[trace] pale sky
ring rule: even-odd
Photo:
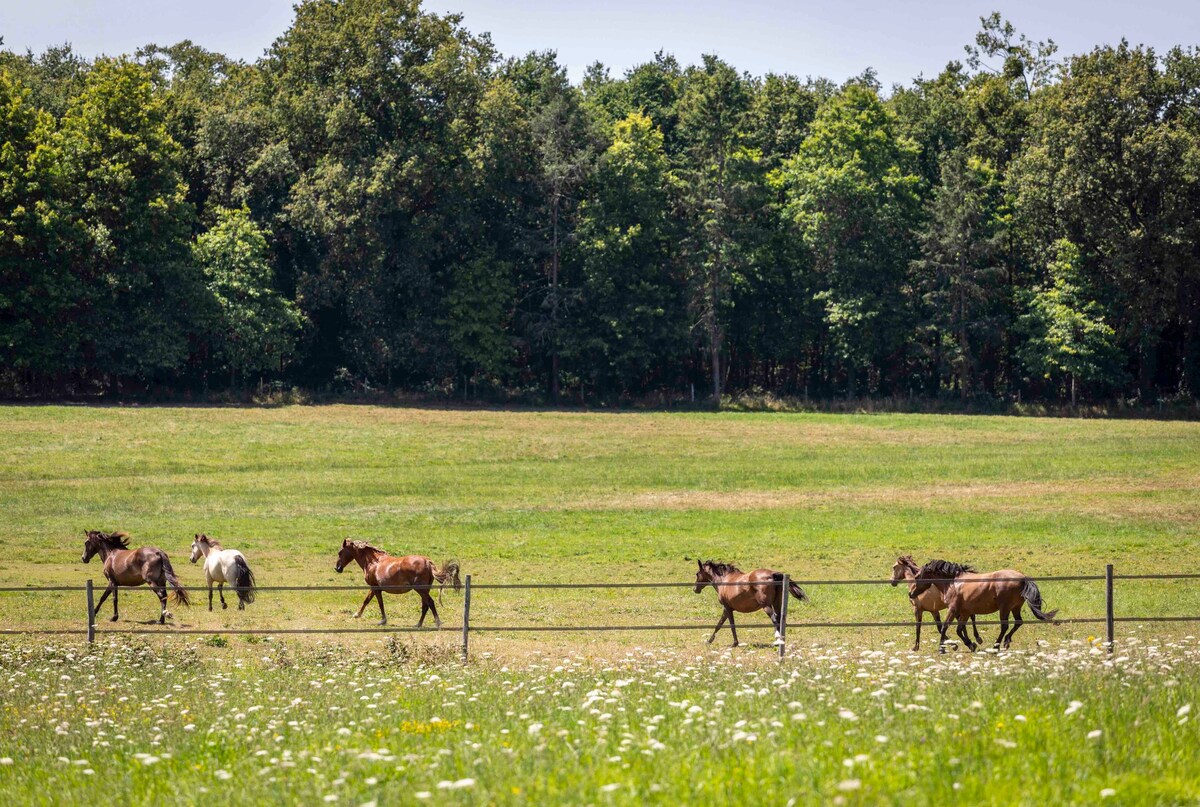
[[[1200,3],[1195,0],[1145,0],[1135,3],[1107,0],[809,0],[617,0],[578,3],[572,0],[425,0],[427,10],[463,12],[469,30],[490,33],[503,55],[521,55],[530,50],[555,49],[575,80],[592,61],[603,61],[615,75],[665,49],[685,64],[698,61],[701,53],[715,52],[739,69],[758,74],[774,71],[825,77],[840,81],[870,66],[876,69],[884,86],[939,72],[948,60],[962,58],[963,46],[973,41],[980,17],[998,9],[1031,39],[1054,38],[1063,53],[1079,52],[1124,38],[1164,51],[1173,44],[1200,45]],[[146,43],[170,44],[183,39],[252,62],[290,25],[292,0],[0,0],[0,32],[6,48],[22,51],[70,41],[83,55],[127,53]]]

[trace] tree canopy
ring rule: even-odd
[[[1124,42],[1064,57],[1052,41],[1031,41],[996,13],[982,19],[978,36],[939,74],[883,89],[869,69],[849,80],[749,75],[711,54],[689,66],[662,52],[617,76],[598,63],[575,85],[553,50],[506,57],[458,15],[432,14],[416,0],[303,0],[289,29],[254,63],[238,62],[189,41],[88,61],[63,45],[40,54],[0,51],[0,393],[83,394],[150,388],[181,394],[274,380],[314,388],[391,388],[436,394],[611,401],[757,391],[818,397],[920,395],[993,400],[1197,397],[1200,376],[1200,50],[1187,46],[1160,53]]]

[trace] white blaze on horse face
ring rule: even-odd
[[[198,542],[195,540],[191,546],[191,554],[190,559],[192,563],[196,563],[202,555],[202,551]]]

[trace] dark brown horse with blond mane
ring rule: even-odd
[[[188,594],[177,578],[166,553],[155,547],[143,547],[136,549],[129,549],[127,532],[106,533],[97,531],[85,531],[86,539],[81,562],[88,563],[97,553],[103,562],[103,574],[110,583],[96,604],[94,614],[99,612],[100,607],[108,596],[112,594],[114,611],[111,621],[118,621],[118,592],[120,586],[136,586],[146,583],[157,595],[161,605],[159,624],[165,624],[166,618],[172,616],[167,609],[167,586],[173,590],[173,598],[176,605],[190,606]]]
[[[337,558],[335,570],[338,574],[353,560],[363,569],[366,583],[372,588],[355,616],[359,619],[372,598],[377,598],[382,618],[379,625],[387,625],[387,619],[382,596],[384,592],[402,594],[415,589],[422,600],[422,611],[416,627],[421,627],[428,611],[432,612],[436,627],[440,627],[440,619],[430,591],[435,579],[440,585],[439,594],[449,582],[456,592],[461,587],[459,562],[450,559],[440,569],[427,557],[415,555],[399,557],[387,555],[383,550],[364,542],[345,539]]]
[[[924,612],[932,613],[939,635],[942,631],[942,621],[939,612],[947,608],[947,604],[942,598],[940,591],[935,587],[931,586],[918,595],[914,595],[915,579],[921,568],[910,554],[898,557],[892,568],[891,585],[894,587],[904,580],[908,581],[909,598],[914,610],[914,616],[916,625],[913,651],[919,650]],[[977,628],[976,619],[974,615],[970,617],[976,642],[983,643]],[[963,566],[965,570],[974,571],[970,566]]]
[[[735,647],[739,645],[733,612],[750,613],[765,609],[776,631],[776,642],[780,640],[780,616],[784,594],[783,588],[784,573],[768,569],[760,569],[747,573],[730,564],[699,560],[694,592],[700,594],[708,584],[713,586],[724,609],[723,613],[707,643],[711,644],[724,623],[728,620]],[[787,590],[800,601],[808,601],[806,594],[796,583],[789,581]]]
[[[1023,624],[1021,609],[1027,603],[1037,620],[1054,622],[1057,611],[1044,612],[1041,593],[1033,580],[1016,570],[1006,569],[985,573],[977,573],[971,567],[942,560],[932,560],[923,566],[916,576],[912,589],[914,596],[918,596],[932,586],[936,587],[947,605],[948,615],[940,630],[941,652],[945,652],[946,632],[951,622],[957,622],[956,634],[971,651],[977,650],[977,645],[968,639],[964,620],[975,615],[999,612],[1001,628],[995,644],[995,649],[1009,648],[1012,637]],[[1009,614],[1014,617],[1014,626],[1009,630]]]

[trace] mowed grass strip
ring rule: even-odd
[[[533,412],[337,405],[273,409],[180,407],[9,407],[0,409],[0,585],[80,583],[101,577],[100,566],[79,563],[83,528],[121,529],[170,553],[187,586],[198,590],[203,574],[186,562],[186,548],[197,531],[245,551],[262,585],[352,585],[362,580],[356,568],[335,576],[332,561],[342,537],[367,538],[393,552],[458,558],[477,583],[688,580],[697,555],[784,570],[801,579],[886,577],[897,553],[942,556],[988,568],[1014,566],[1032,575],[1101,574],[1109,561],[1121,572],[1200,572],[1200,423],[896,415]],[[473,604],[477,624],[714,623],[718,612],[711,593],[665,590],[477,591]],[[247,612],[214,612],[176,609],[177,623],[188,627],[344,627],[362,599],[356,592],[267,593]],[[904,593],[887,587],[815,587],[812,606],[793,605],[793,620],[909,619]],[[1200,584],[1121,582],[1118,614],[1200,613]],[[1,600],[11,625],[35,628],[79,625],[82,609],[78,596],[39,595]],[[1068,617],[1103,614],[1102,586],[1091,583],[1050,583],[1041,587],[1049,605]],[[157,609],[148,592],[121,597],[126,622],[149,621]],[[415,623],[416,599],[388,597],[393,624]],[[447,624],[457,621],[462,598],[448,594],[442,603]],[[1086,637],[1100,626],[1063,627],[1053,635]],[[894,629],[854,635],[867,642],[897,637]]]

